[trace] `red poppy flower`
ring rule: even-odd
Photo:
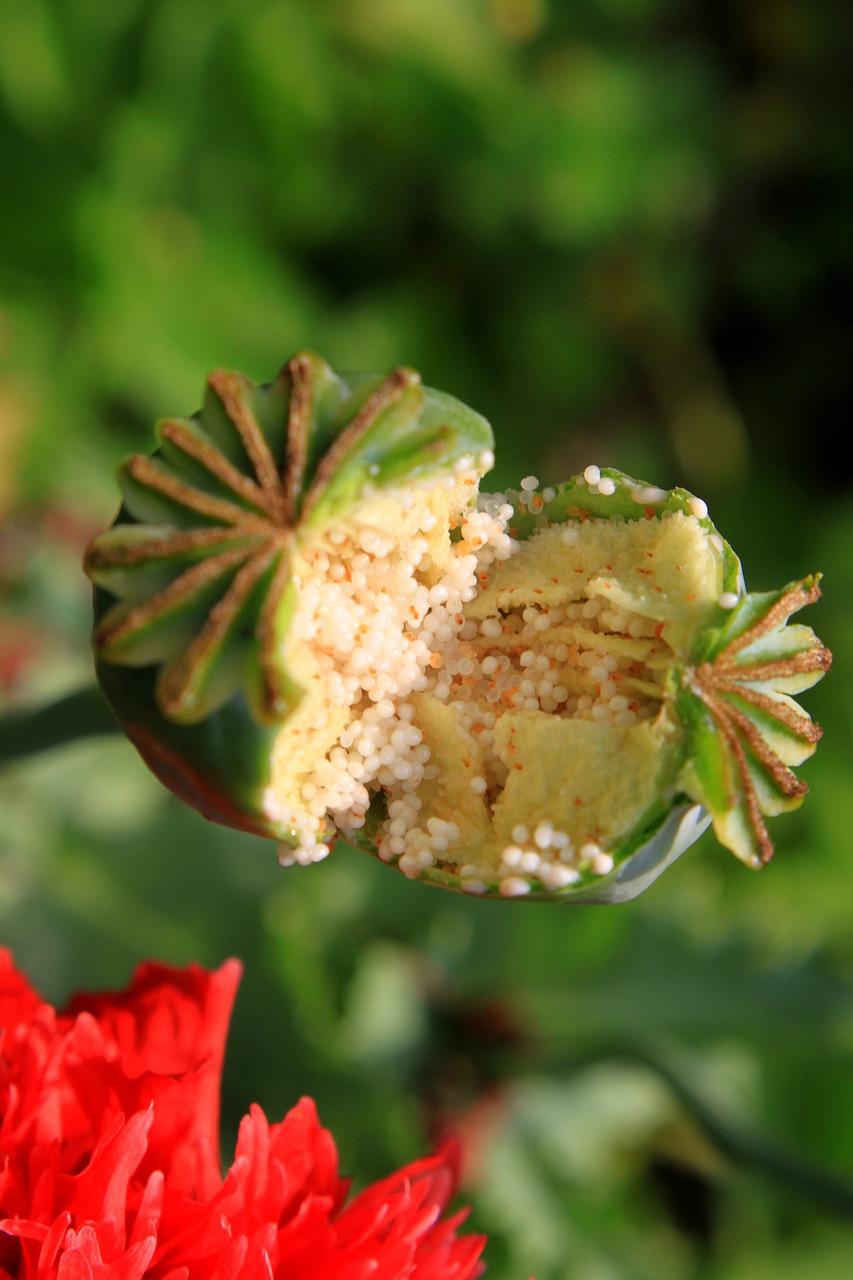
[[[457,1234],[466,1214],[443,1216],[457,1183],[458,1149],[452,1142],[348,1200],[349,1183],[339,1177],[334,1139],[319,1123],[312,1100],[304,1099],[278,1124],[270,1125],[260,1108],[253,1106],[241,1124],[234,1160],[223,1179],[218,1168],[218,1093],[227,1026],[241,967],[232,960],[213,974],[194,966],[183,971],[153,964],[141,966],[127,992],[77,996],[63,1013],[56,1013],[17,971],[9,954],[0,950],[0,1280],[336,1280],[466,1280],[480,1274],[484,1237]]]

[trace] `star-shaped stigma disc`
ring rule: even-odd
[[[93,639],[100,660],[129,667],[160,663],[154,694],[160,711],[171,720],[190,724],[204,718],[243,684],[256,718],[267,724],[284,718],[300,696],[283,663],[282,644],[295,602],[291,586],[294,544],[314,532],[321,503],[341,466],[353,458],[377,421],[406,397],[415,411],[423,397],[418,373],[401,367],[379,382],[339,430],[324,428],[316,400],[334,395],[329,367],[309,351],[293,356],[270,387],[261,389],[241,374],[217,370],[209,376],[204,409],[193,419],[167,419],[158,424],[159,448],[154,456],[135,455],[124,464],[121,479],[126,503],[117,524],[94,540],[86,556],[86,570],[95,583],[119,599],[98,618]]]
[[[791,770],[813,754],[822,729],[801,710],[791,695],[813,686],[831,666],[831,654],[808,626],[786,626],[791,615],[820,598],[817,575],[774,592],[750,594],[743,599],[726,626],[712,634],[704,660],[683,670],[676,708],[687,729],[692,771],[698,783],[698,796],[713,815],[720,836],[747,864],[763,866],[772,858],[773,849],[764,818],[798,806],[808,788]]]

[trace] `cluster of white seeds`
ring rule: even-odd
[[[600,876],[609,874],[614,868],[614,857],[594,842],[585,842],[579,849],[575,848],[569,835],[556,829],[549,820],[541,820],[532,832],[523,824],[517,824],[511,833],[513,842],[502,850],[498,877],[500,894],[505,897],[520,897],[530,892],[534,877],[547,889],[562,889],[577,883],[585,871]],[[489,886],[489,870],[473,862],[460,867],[462,889],[473,894],[484,893]]]
[[[387,815],[376,836],[380,856],[414,879],[436,864],[452,864],[467,892],[483,893],[497,880],[500,894],[509,898],[529,892],[533,880],[554,891],[572,885],[586,873],[606,876],[614,867],[612,855],[591,841],[578,848],[544,816],[532,831],[519,823],[495,870],[470,859],[475,850],[456,849],[461,833],[454,821],[422,814],[421,785],[439,774],[414,719],[411,695],[428,692],[457,711],[461,727],[475,736],[482,752],[482,772],[470,780],[471,791],[493,803],[506,782],[507,768],[493,746],[497,718],[506,710],[538,711],[624,727],[658,715],[667,665],[666,649],[650,619],[610,607],[597,596],[554,607],[532,605],[475,621],[464,618],[464,608],[488,580],[489,565],[510,558],[516,545],[508,530],[516,508],[535,514],[556,495],[527,476],[518,493],[484,495],[459,513],[452,558],[439,567],[432,562],[427,538],[437,517],[423,504],[418,529],[406,539],[356,519],[315,550],[300,598],[292,636],[311,646],[326,686],[326,707],[346,707],[352,712],[345,729],[300,790],[299,807],[288,812],[271,796],[267,811],[292,825],[300,843],[281,860],[306,863],[325,857],[328,819],[350,836],[359,831],[376,790],[385,792]],[[615,492],[615,482],[591,465],[583,474],[588,487],[605,496]],[[470,458],[447,483],[477,485]],[[580,525],[568,522],[560,535],[569,543],[578,540]],[[416,490],[398,495],[406,509],[418,500]],[[651,502],[666,495],[643,490],[637,501]],[[321,730],[328,711],[320,709],[313,728]]]
[[[325,684],[325,699],[309,729],[321,733],[332,708],[351,708],[351,717],[336,743],[300,787],[299,807],[286,808],[274,794],[266,795],[266,815],[295,830],[299,845],[282,851],[282,862],[317,862],[329,852],[323,838],[330,817],[338,828],[351,833],[361,828],[374,791],[381,788],[390,798],[383,850],[388,859],[401,855],[401,869],[416,875],[426,864],[416,833],[419,785],[438,774],[420,730],[412,723],[415,710],[407,698],[428,688],[432,667],[453,643],[463,622],[462,609],[476,595],[478,570],[511,554],[512,542],[505,531],[506,520],[473,509],[460,514],[461,536],[447,565],[434,566],[427,538],[437,519],[422,501],[418,529],[407,539],[355,519],[343,530],[333,530],[313,552],[303,581],[299,583],[299,605],[289,639],[310,646]],[[435,852],[447,850],[460,835],[454,825],[431,819],[427,834]],[[448,486],[476,488],[477,476],[470,459],[448,479]],[[403,507],[411,508],[421,495],[411,490],[395,495]],[[404,824],[409,834],[408,845],[401,844],[398,834]]]

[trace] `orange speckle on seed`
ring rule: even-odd
[[[472,549],[470,544],[466,539],[462,539],[454,545],[455,555],[460,556],[470,554]]]
[[[644,516],[648,519],[652,519],[656,517],[656,512],[655,508],[651,506],[644,507]]]
[[[443,664],[443,660],[441,654],[436,652],[432,652],[428,660],[429,666],[434,669],[439,669]]]

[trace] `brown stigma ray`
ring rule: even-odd
[[[831,667],[832,655],[820,642],[815,641],[808,649],[792,655],[788,658],[740,666],[733,664],[722,666],[721,670],[739,682],[751,682],[762,683],[814,672],[825,672]]]
[[[822,736],[822,728],[807,716],[787,704],[776,700],[766,693],[718,673],[716,677],[716,686],[722,695],[731,694],[744,701],[749,703],[783,726],[799,739],[815,744]]]
[[[707,706],[728,744],[739,778],[746,806],[749,823],[759,850],[759,860],[761,865],[767,865],[773,856],[774,848],[767,829],[745,751],[736,733],[724,715],[719,714],[716,704],[706,701]]]
[[[157,698],[163,712],[173,718],[180,718],[192,704],[200,685],[222,648],[252,590],[269,566],[275,553],[275,547],[268,547],[265,553],[256,556],[240,568],[226,592],[210,611],[203,625],[176,663],[162,671],[157,687]]]
[[[781,627],[789,617],[804,607],[817,601],[821,593],[816,581],[805,580],[809,583],[797,583],[782,595],[760,620],[728,642],[717,656],[717,662],[727,666],[733,665],[731,659],[761,637]]]
[[[718,703],[721,713],[725,715],[746,741],[760,763],[771,776],[782,794],[788,798],[804,795],[807,790],[806,784],[800,781],[772,750],[750,717],[730,702]]]
[[[268,495],[253,480],[242,473],[212,444],[202,439],[182,423],[168,419],[160,425],[160,436],[194,461],[198,463],[227,488],[269,518],[275,518],[275,511]]]
[[[266,523],[262,516],[254,516],[239,505],[204,493],[179,480],[152,460],[142,455],[135,455],[127,463],[127,472],[137,483],[167,498],[177,505],[185,508],[203,517],[215,520],[221,524],[244,527],[256,531],[265,529]]]
[[[112,623],[108,613],[96,630],[95,637],[97,646],[109,650],[124,644],[189,603],[208,586],[246,560],[250,549],[240,547],[226,551],[205,560],[183,573],[168,586],[140,604],[133,607],[121,618]]]
[[[286,365],[291,384],[291,391],[289,403],[286,454],[284,473],[282,477],[284,522],[289,525],[294,525],[298,517],[298,507],[303,485],[308,455],[308,443],[314,396],[314,373],[310,359],[303,355],[297,355]]]
[[[401,367],[394,370],[369,396],[356,416],[339,435],[321,460],[302,506],[302,520],[306,519],[317,503],[341,463],[356,447],[381,415],[387,410],[400,402],[407,390],[419,388],[421,380],[416,371]]]
[[[251,384],[240,375],[218,369],[209,375],[208,384],[220,399],[228,416],[237,430],[260,486],[267,497],[270,517],[278,524],[284,521],[284,503],[278,467],[264,435],[256,419],[244,397]]]
[[[85,565],[87,572],[115,568],[132,568],[154,561],[189,556],[210,550],[228,542],[233,543],[242,537],[247,550],[249,544],[257,539],[257,533],[241,534],[237,528],[214,526],[140,540],[123,540],[118,536],[105,535],[91,546],[86,556]],[[121,525],[111,532],[120,535],[122,530],[145,527],[141,526]]]

